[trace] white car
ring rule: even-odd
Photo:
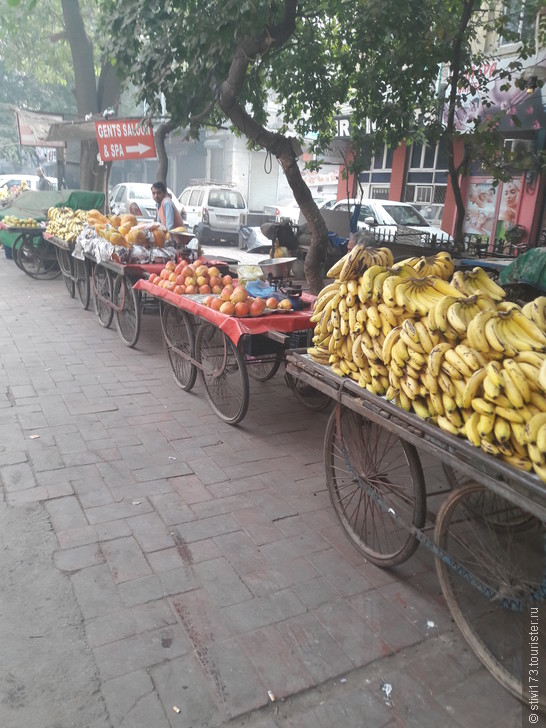
[[[28,190],[38,191],[38,182],[40,178],[38,175],[24,174],[5,174],[0,176],[0,188],[8,189],[9,190],[15,187],[20,187],[23,181],[25,182]],[[50,184],[52,190],[57,190],[58,184],[56,178],[50,177],[46,177]]]
[[[205,244],[225,242],[238,245],[239,240],[239,228],[246,223],[248,212],[247,204],[242,193],[231,184],[207,183],[188,186],[178,198],[182,208],[181,213],[185,226],[196,235],[201,245]]]
[[[424,217],[410,203],[387,200],[369,199],[359,200],[361,206],[357,223],[357,230],[370,230],[378,234],[394,235],[399,227],[411,228],[423,233],[423,242],[427,242],[427,237],[436,236],[437,242],[452,242],[451,236],[440,228],[430,225]],[[349,200],[345,199],[337,202],[333,207],[334,211],[344,210],[353,213],[357,200]]]
[[[155,219],[156,215],[156,204],[152,196],[151,187],[151,183],[121,183],[114,186],[109,195],[109,205],[111,213],[117,215],[129,213],[134,215],[141,220],[146,220]],[[175,206],[180,213],[180,204],[172,191],[168,188],[168,193],[172,199]]]
[[[295,199],[289,197],[281,199],[275,206],[264,206],[264,214],[274,216],[276,221],[286,218],[297,224],[299,222],[301,211]],[[319,209],[331,209],[337,203],[335,198],[316,197],[314,200]]]

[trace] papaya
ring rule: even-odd
[[[130,244],[124,236],[119,233],[114,231],[110,233],[109,240],[113,245],[117,246],[130,247]]]
[[[127,239],[129,243],[142,246],[147,247],[147,241],[145,233],[143,230],[132,227],[127,234]]]
[[[133,214],[128,213],[120,215],[121,225],[123,225],[127,223],[131,223],[130,227],[137,225],[137,219]]]
[[[87,220],[88,224],[93,226],[100,225],[106,225],[108,222],[108,220],[99,210],[93,209],[87,212]]]
[[[122,223],[119,227],[119,232],[124,236],[126,236],[133,226],[131,222],[129,221],[127,222],[122,222]]]
[[[160,229],[153,229],[154,243],[155,247],[162,248],[165,243],[166,235],[164,231]]]
[[[118,228],[121,223],[121,219],[119,215],[110,215],[108,219],[109,219],[110,224],[114,227]]]

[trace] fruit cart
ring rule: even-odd
[[[441,588],[453,618],[476,655],[502,685],[522,700],[530,683],[525,652],[530,630],[546,628],[535,616],[546,600],[546,488],[536,475],[518,469],[405,410],[334,373],[329,366],[315,362],[304,352],[288,351],[287,370],[292,376],[318,389],[337,403],[326,428],[324,455],[327,481],[331,502],[350,540],[371,563],[390,568],[409,559],[421,542],[433,552]],[[426,491],[421,458],[426,453],[441,459],[451,488],[435,493]],[[546,634],[540,632],[542,645]]]
[[[161,323],[165,347],[175,381],[184,391],[190,391],[194,385],[199,371],[211,409],[224,421],[233,425],[241,422],[245,416],[249,405],[249,376],[265,382],[277,372],[294,333],[307,332],[312,325],[310,321],[311,309],[284,312],[280,310],[263,316],[241,318],[226,315],[203,305],[204,295],[178,295],[142,279],[135,282],[134,289],[160,299],[161,305]],[[302,298],[310,303],[315,297],[303,293]],[[301,391],[294,384],[297,395]],[[324,406],[324,396],[319,401]]]
[[[17,266],[33,279],[50,279],[58,277],[60,273],[54,249],[43,236],[45,227],[41,225],[31,227],[17,226],[10,226],[0,221],[0,229],[15,236],[11,250],[12,257]]]

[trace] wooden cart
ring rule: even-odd
[[[537,630],[541,644],[545,644],[546,620],[537,617],[546,607],[546,487],[535,474],[519,470],[385,400],[358,386],[356,382],[336,376],[329,367],[316,363],[302,352],[288,351],[287,372],[318,389],[337,403],[328,423],[324,444],[326,478],[332,504],[351,542],[373,563],[388,568],[408,560],[421,542],[433,552],[442,591],[455,622],[480,660],[501,684],[525,702],[531,685],[527,662],[530,631]],[[421,457],[426,452],[442,461],[451,488],[443,492],[426,492]],[[546,707],[546,694],[540,696],[542,708]],[[441,505],[435,514],[433,506],[436,500]]]
[[[305,338],[313,325],[310,321],[311,308],[302,310],[241,319],[216,312],[202,304],[203,295],[176,295],[144,280],[139,280],[133,288],[161,300],[161,322],[165,347],[175,381],[185,391],[192,390],[199,372],[207,399],[214,412],[224,421],[235,425],[245,418],[249,403],[249,376],[264,382],[275,375],[296,332],[303,333]],[[303,403],[315,409],[320,409],[329,404],[329,398],[311,388],[307,397],[308,388],[289,377],[288,384]],[[310,304],[314,296],[303,294]]]
[[[0,228],[10,233],[17,235],[12,247],[12,257],[17,266],[29,276],[35,279],[52,279],[58,277],[60,273],[54,248],[49,243],[44,236],[45,227],[11,227],[0,221]]]

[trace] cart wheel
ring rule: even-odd
[[[93,276],[94,300],[95,311],[100,323],[103,327],[108,328],[112,322],[114,313],[114,309],[99,297],[100,296],[110,302],[112,301],[112,281],[109,271],[103,266],[98,264],[94,267]]]
[[[115,315],[116,327],[120,337],[127,346],[131,348],[135,346],[138,340],[140,332],[141,316],[140,307],[137,295],[133,289],[130,281],[121,275],[116,275],[113,285],[113,299],[114,305],[120,309],[115,311]]]
[[[190,316],[185,312],[173,306],[161,302],[161,322],[165,347],[175,381],[184,391],[190,391],[195,384],[197,373],[197,368],[189,359],[195,357],[195,338]]]
[[[321,392],[305,382],[285,372],[285,380],[292,392],[301,404],[315,411],[321,411],[329,408],[332,403],[332,397]]]
[[[215,326],[209,323],[202,323],[198,331],[196,339],[196,348],[197,358],[201,365],[200,372],[210,406],[221,419],[231,424],[236,424],[242,420],[247,412],[249,401],[249,382],[243,356],[239,350],[228,337]]]
[[[417,548],[418,540],[403,526],[398,524],[390,514],[391,511],[406,522],[420,528],[426,523],[426,494],[421,464],[415,448],[389,431],[347,408],[338,405],[330,416],[325,437],[324,452],[328,487],[333,506],[351,542],[374,564],[384,567],[395,566],[407,560]],[[365,490],[363,483],[372,489],[375,494],[384,500],[386,508],[382,508]]]
[[[518,698],[526,702],[525,686],[529,684],[529,671],[523,647],[529,643],[528,635],[532,624],[537,624],[540,634],[538,644],[544,644],[546,625],[533,620],[533,610],[541,608],[546,597],[546,582],[545,525],[534,518],[535,527],[524,530],[506,527],[499,529],[486,517],[476,516],[475,505],[477,498],[487,503],[483,497],[487,487],[475,483],[466,485],[451,493],[440,509],[435,525],[435,543],[447,553],[447,559],[456,561],[455,568],[436,556],[436,568],[443,593],[453,618],[469,645],[483,664],[502,685]],[[472,576],[481,580],[488,590],[472,585],[469,580]],[[542,693],[540,697],[542,708],[546,707],[546,696]],[[503,499],[498,496],[496,506]]]
[[[88,309],[90,301],[90,279],[86,261],[75,258],[73,259],[75,278],[76,278],[75,285],[79,300],[84,310]]]
[[[42,238],[37,238],[34,236],[22,236],[21,243],[19,246],[15,245],[16,251],[14,256],[17,266],[31,277],[37,279],[52,279],[60,276],[60,270],[57,261],[56,248]]]
[[[75,284],[73,270],[70,253],[60,248],[56,248],[57,259],[65,285],[71,298],[75,298]]]
[[[526,528],[534,522],[534,517],[526,511],[515,505],[510,503],[487,488],[486,490],[469,497],[467,501],[467,507],[473,507],[475,517],[486,518],[490,524],[498,528],[508,527],[513,528]],[[460,469],[445,463],[441,463],[451,489],[455,490],[465,485],[476,483],[469,476]]]
[[[266,382],[274,377],[278,370],[282,360],[280,354],[271,354],[260,357],[254,357],[249,355],[245,355],[245,364],[248,375],[253,379],[262,382]]]

